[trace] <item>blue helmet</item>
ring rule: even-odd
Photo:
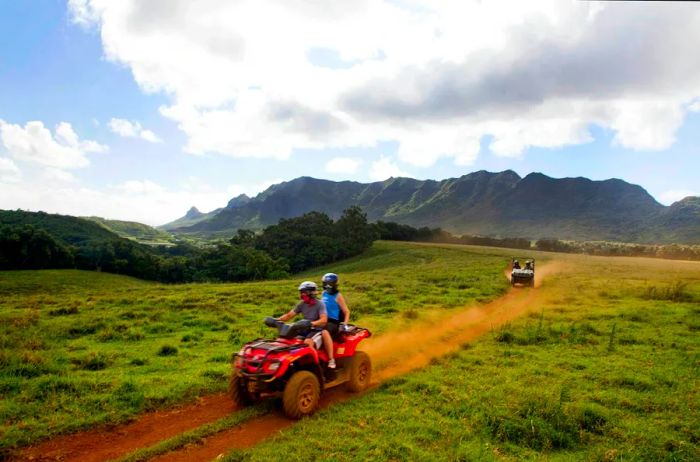
[[[339,279],[336,273],[326,273],[322,278],[322,282],[325,283],[337,283]]]
[[[329,294],[334,294],[338,292],[338,283],[339,279],[336,273],[326,273],[322,279],[323,287]]]

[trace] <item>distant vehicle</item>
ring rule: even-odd
[[[532,258],[520,259],[512,258],[511,267],[511,285],[522,284],[527,286],[534,287],[535,279],[535,260]],[[523,264],[519,263],[524,260]]]
[[[281,396],[285,413],[288,417],[297,419],[311,414],[316,410],[322,391],[346,383],[350,391],[357,392],[364,390],[370,384],[371,374],[371,360],[365,352],[355,349],[362,340],[371,336],[369,329],[346,324],[334,339],[333,345],[335,358],[338,365],[337,369],[327,368],[328,358],[324,349],[317,350],[305,344],[303,333],[311,326],[308,320],[301,320],[289,325],[268,316],[265,325],[278,329],[278,338],[274,340],[259,339],[247,344],[234,356],[233,367],[229,391],[234,401],[241,406],[249,405],[267,397]]]

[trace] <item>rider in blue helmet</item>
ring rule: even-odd
[[[322,300],[326,308],[328,316],[328,321],[323,332],[323,339],[325,343],[332,345],[332,336],[337,333],[341,323],[345,323],[349,322],[350,312],[344,299],[338,288],[339,279],[337,274],[333,273],[328,273],[323,276],[322,280],[324,291],[322,296]],[[331,355],[329,363],[330,368],[335,368],[335,360]]]

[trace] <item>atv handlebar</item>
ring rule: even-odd
[[[313,327],[311,321],[305,320],[300,320],[291,324],[284,323],[284,322],[272,317],[266,317],[264,320],[265,325],[278,329],[278,335],[283,338],[292,338],[305,333]]]

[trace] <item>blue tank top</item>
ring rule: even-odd
[[[338,293],[334,294],[330,294],[324,291],[322,296],[322,300],[326,308],[327,314],[329,319],[337,321],[340,320],[340,307],[336,299]]]

